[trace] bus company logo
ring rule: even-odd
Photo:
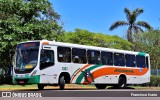
[[[118,72],[127,73],[134,73],[134,70],[130,70],[122,69],[115,69],[114,72]]]
[[[11,92],[2,92],[2,97],[11,97]]]
[[[87,69],[83,71],[82,72],[85,78],[85,82],[90,82],[88,83],[94,82],[94,80],[93,76],[90,71],[91,70],[87,70]],[[90,78],[91,82],[87,79]]]

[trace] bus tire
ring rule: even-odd
[[[117,87],[121,89],[127,88],[126,87],[126,81],[125,77],[120,77],[118,83]]]
[[[44,85],[42,84],[38,84],[38,88],[39,90],[43,90],[44,89]]]
[[[61,76],[59,80],[59,82],[60,90],[64,90],[65,84],[64,76]]]
[[[105,89],[107,85],[105,84],[95,84],[96,88],[99,89]]]

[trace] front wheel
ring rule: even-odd
[[[44,89],[44,85],[42,84],[38,84],[38,88],[39,90],[43,90]]]
[[[95,84],[96,88],[99,89],[105,89],[107,85],[105,84]]]
[[[60,90],[64,90],[65,84],[64,76],[61,76],[59,80],[59,82]]]

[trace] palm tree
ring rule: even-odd
[[[128,26],[127,35],[128,42],[129,40],[132,44],[133,42],[133,35],[139,33],[143,32],[143,29],[141,27],[148,29],[151,29],[151,27],[147,22],[141,21],[136,22],[136,18],[142,13],[143,13],[144,10],[140,8],[134,9],[136,10],[130,11],[129,9],[125,8],[124,11],[124,12],[126,15],[127,21],[117,21],[113,23],[109,29],[109,30],[113,30],[120,26]]]

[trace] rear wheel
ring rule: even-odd
[[[120,77],[118,83],[117,87],[122,89],[126,88],[126,78],[124,77]]]
[[[64,90],[65,84],[64,76],[61,76],[59,80],[59,82],[60,90]]]
[[[96,88],[99,89],[105,89],[107,85],[105,84],[95,84]]]
[[[38,84],[38,88],[39,90],[43,90],[44,89],[44,85],[42,84]]]

